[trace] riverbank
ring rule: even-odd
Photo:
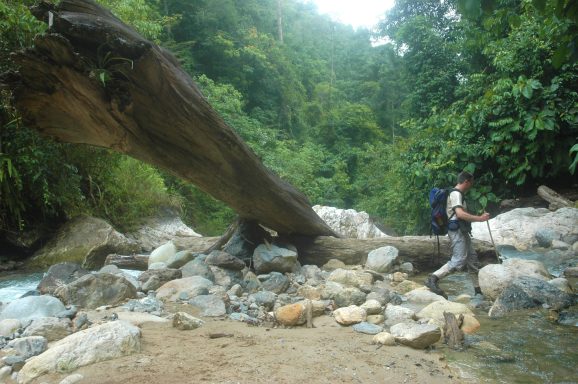
[[[372,336],[357,333],[350,327],[339,326],[332,317],[324,316],[313,319],[315,328],[298,327],[288,328],[258,327],[235,321],[206,318],[203,326],[195,330],[183,331],[173,328],[170,322],[142,324],[142,349],[140,353],[94,364],[77,369],[73,373],[83,375],[82,384],[141,384],[145,382],[160,383],[382,383],[462,383],[448,367],[443,354],[412,349],[404,346],[381,346],[372,344]],[[50,374],[36,379],[33,383],[57,383],[68,374]],[[183,311],[199,316],[190,305],[173,305],[170,312]],[[110,315],[113,310],[94,312],[88,314],[93,322]],[[218,333],[224,337],[210,338]]]

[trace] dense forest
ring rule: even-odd
[[[147,38],[171,51],[200,87],[207,100],[241,136],[268,167],[305,193],[312,203],[363,210],[401,234],[429,233],[428,190],[434,186],[452,186],[457,172],[467,170],[475,173],[477,183],[468,196],[474,210],[490,209],[502,199],[534,193],[539,184],[568,188],[577,182],[578,147],[578,3],[571,0],[398,0],[373,30],[352,28],[320,14],[312,2],[293,0],[97,0]],[[106,218],[120,230],[129,230],[162,207],[179,211],[185,222],[204,235],[219,235],[234,218],[235,212],[196,188],[161,170],[109,150],[54,142],[25,127],[11,103],[11,92],[2,86],[0,110],[0,238],[84,213]],[[10,59],[10,53],[33,45],[35,36],[47,28],[31,16],[28,9],[34,0],[0,0],[0,73],[19,70]],[[101,54],[89,74],[105,88],[113,77],[124,76],[118,65],[127,59]]]

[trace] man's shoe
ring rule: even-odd
[[[431,274],[425,282],[425,286],[431,290],[429,291],[431,291],[436,294],[442,296],[447,299],[447,295],[445,293],[438,285],[438,277],[432,274]]]

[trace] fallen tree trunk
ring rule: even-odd
[[[57,6],[43,1],[32,13],[39,19],[50,23],[48,33],[36,38],[34,47],[14,56],[20,72],[3,76],[3,83],[14,91],[14,103],[26,125],[44,134],[68,143],[81,143],[113,149],[167,170],[192,183],[237,211],[242,218],[256,221],[282,234],[321,235],[335,235],[333,231],[319,218],[304,195],[267,169],[236,133],[220,118],[170,53],[143,38],[109,12],[91,0],[63,0]]]
[[[348,239],[325,236],[313,237],[300,236],[284,239],[296,246],[298,250],[299,260],[302,265],[310,264],[321,266],[331,259],[338,259],[349,265],[364,264],[370,251],[385,246],[395,246],[399,251],[399,257],[404,261],[410,262],[420,270],[430,270],[446,262],[450,256],[449,242],[448,238],[440,238],[440,253],[438,257],[436,239],[425,236],[392,237],[368,239]],[[129,269],[143,270],[147,268],[148,257],[142,257],[110,255],[104,264],[114,264],[123,268],[129,268],[127,263],[133,266]],[[481,260],[494,262],[496,258],[495,251],[490,243],[474,239],[473,245]],[[198,238],[198,244],[194,251],[201,252],[205,249],[209,249],[208,245],[218,240],[218,238]]]
[[[549,203],[549,209],[553,211],[563,207],[574,207],[574,202],[557,193],[557,192],[546,186],[542,185],[537,190],[538,195],[543,199]]]

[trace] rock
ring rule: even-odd
[[[171,241],[180,249],[191,249],[196,244],[195,240],[202,236],[183,223],[178,213],[172,210],[168,209],[160,215],[146,219],[145,223],[137,230],[127,234],[127,237],[137,243],[144,252],[150,252],[161,244]]]
[[[199,276],[211,281],[215,282],[215,276],[212,271],[210,267],[206,264],[205,265],[204,260],[197,258],[189,262],[184,265],[181,269],[183,278],[195,276]]]
[[[236,284],[240,284],[243,280],[243,271],[227,269],[215,266],[210,265],[209,267],[214,276],[215,284],[223,287],[228,290],[231,287]]]
[[[139,328],[123,321],[112,321],[73,334],[56,342],[45,352],[28,360],[18,375],[18,384],[27,384],[37,377],[50,373],[72,371],[82,366],[131,354],[140,351],[141,345],[140,337],[141,333]]]
[[[401,294],[405,294],[411,291],[416,289],[423,288],[423,285],[417,283],[410,280],[404,280],[393,287],[393,289],[397,292]]]
[[[390,328],[390,332],[397,342],[404,345],[417,349],[424,349],[440,340],[441,336],[441,331],[439,327],[435,325],[429,324],[403,323],[395,324]]]
[[[0,382],[4,383],[8,377],[9,377],[12,372],[12,368],[9,366],[4,366],[0,368]]]
[[[50,342],[62,339],[73,333],[72,325],[72,321],[67,318],[46,317],[32,320],[31,324],[24,330],[23,336],[41,336]]]
[[[550,284],[554,286],[564,292],[569,294],[573,294],[575,292],[574,291],[571,286],[567,279],[563,278],[556,278],[549,281],[547,282]]]
[[[371,273],[364,272],[360,271],[349,270],[343,269],[335,269],[331,273],[327,279],[327,281],[337,282],[345,286],[354,287],[371,286],[373,283],[373,277]]]
[[[336,259],[330,259],[320,268],[324,271],[332,271],[338,269],[345,269],[346,267],[345,263],[343,261]]]
[[[290,282],[288,278],[284,275],[278,272],[272,272],[267,280],[262,283],[262,289],[273,292],[279,294],[285,292],[290,287]]]
[[[371,292],[366,296],[366,300],[377,300],[382,306],[386,305],[389,301],[390,300],[391,292],[386,288],[379,288],[374,286],[374,290]]]
[[[406,323],[414,320],[416,316],[415,312],[413,310],[398,305],[388,304],[384,312],[385,320],[385,324],[390,327],[396,324],[401,323]]]
[[[102,273],[100,274],[88,274],[64,286],[57,288],[54,295],[68,305],[75,305],[82,308],[93,309],[105,305],[117,305],[128,299],[137,297],[137,291],[133,284],[128,281],[124,276]]]
[[[0,321],[0,336],[3,337],[11,337],[18,329],[22,327],[22,324],[20,320],[15,318],[14,319],[10,318],[8,318]]]
[[[551,247],[552,249],[565,250],[569,250],[571,247],[572,246],[567,243],[563,242],[564,241],[554,239],[552,242]]]
[[[427,306],[417,313],[417,319],[432,319],[436,325],[442,327],[445,322],[443,313],[446,312],[451,313],[457,316],[461,314],[468,315],[474,315],[467,305],[445,300],[433,302]]]
[[[563,238],[569,238],[578,233],[578,228],[576,224],[578,221],[578,208],[565,207],[552,212],[545,208],[517,208],[499,215],[494,218],[489,220],[491,231],[495,243],[503,245],[512,245],[519,249],[528,249],[537,244],[537,240],[535,237],[535,232],[542,228],[547,228],[553,231]],[[480,240],[491,241],[486,223],[472,223],[472,237]]]
[[[270,237],[270,234],[262,227],[249,220],[239,220],[237,229],[233,233],[228,242],[224,246],[222,250],[242,260],[247,264],[251,262],[254,251],[256,247],[254,244],[259,244],[262,240]]]
[[[490,264],[484,267],[480,270],[478,275],[480,287],[484,295],[491,300],[495,300],[506,287],[510,285],[512,281],[521,276],[527,276],[537,278],[543,280],[550,280],[550,275],[542,263],[534,260],[525,260],[512,258],[506,260],[501,264]]]
[[[148,293],[150,294],[141,299],[134,299],[130,300],[122,306],[131,312],[142,312],[159,314],[162,313],[164,307],[163,302],[156,297],[154,293]]]
[[[234,284],[227,292],[227,294],[230,296],[235,296],[239,297],[242,295],[243,291],[242,286],[239,284]]]
[[[409,292],[404,295],[406,298],[408,303],[413,304],[428,304],[437,301],[442,301],[446,300],[445,298],[432,292],[425,288],[419,288],[413,290]]]
[[[235,270],[239,271],[245,268],[245,263],[241,260],[223,251],[215,250],[210,253],[205,260],[205,263],[211,265],[219,267],[226,269]]]
[[[311,300],[320,300],[321,298],[322,291],[321,287],[314,287],[307,285],[302,285],[304,286],[300,286],[297,290],[297,295]]]
[[[462,325],[460,328],[465,334],[473,334],[479,330],[481,326],[479,321],[475,318],[475,316],[469,314],[465,314],[464,317]]]
[[[414,268],[412,263],[408,262],[405,262],[401,264],[399,268],[401,272],[406,273],[409,275],[413,273],[414,272]]]
[[[150,270],[145,271],[138,277],[138,281],[142,283],[142,291],[147,292],[151,290],[156,290],[164,284],[172,280],[179,279],[182,277],[182,271],[178,269],[165,268],[161,269]]]
[[[393,336],[388,332],[380,332],[374,336],[372,340],[373,344],[376,344],[388,346],[396,346],[395,337]]]
[[[347,307],[353,305],[359,306],[363,304],[366,300],[366,294],[357,288],[353,287],[345,287],[332,296],[333,301],[337,307]]]
[[[199,295],[189,300],[189,304],[201,311],[200,316],[213,317],[222,316],[226,314],[226,309],[225,304],[222,299],[214,295]]]
[[[28,337],[23,337],[12,340],[8,343],[7,348],[12,348],[18,356],[20,356],[26,359],[40,354],[44,352],[47,348],[47,341],[45,337],[39,336],[26,336]]]
[[[400,272],[398,271],[399,272],[394,272],[392,275],[392,281],[395,283],[400,283],[404,281],[408,278],[408,275],[405,273]]]
[[[166,283],[157,290],[156,298],[166,301],[176,302],[183,293],[185,294],[187,298],[192,298],[199,295],[203,295],[207,294],[210,287],[213,286],[213,282],[202,277],[198,276],[194,276],[173,280]]]
[[[319,282],[323,279],[322,276],[322,272],[320,268],[318,266],[314,265],[304,265],[303,267],[302,265],[300,272],[303,274],[307,281]]]
[[[46,295],[40,296],[29,296],[12,301],[4,308],[0,314],[0,320],[9,319],[18,319],[22,322],[44,317],[53,317],[66,310],[64,304],[58,299],[54,297]]]
[[[245,276],[242,282],[240,283],[246,293],[253,293],[258,291],[262,289],[262,286],[256,275],[252,272],[249,271]]]
[[[167,269],[167,267],[168,267],[166,262],[155,262],[153,263],[148,265],[148,270],[160,270]]]
[[[80,382],[84,377],[83,375],[79,374],[72,374],[63,379],[59,384],[74,384]]]
[[[363,322],[352,325],[353,330],[357,332],[371,335],[375,335],[383,331],[383,327],[367,322]]]
[[[191,330],[196,329],[200,327],[204,324],[204,321],[184,312],[177,312],[173,317],[172,326],[180,330]]]
[[[140,326],[145,323],[149,322],[158,323],[164,323],[169,321],[168,319],[148,313],[138,312],[118,312],[117,315],[119,320],[125,321],[136,326]]]
[[[285,247],[281,247],[274,244],[269,245],[261,244],[255,248],[253,255],[253,265],[257,273],[260,274],[268,273],[273,271],[282,273],[287,272],[291,272],[298,266],[297,257],[297,251],[294,246],[288,245]]]
[[[339,324],[344,325],[350,325],[362,322],[366,320],[367,315],[364,309],[354,305],[350,306],[336,309],[333,313],[334,318]]]
[[[535,237],[537,242],[540,247],[549,248],[552,244],[552,240],[560,240],[560,235],[550,228],[538,228],[535,233]]]
[[[373,270],[380,273],[388,273],[392,271],[395,265],[398,261],[399,252],[397,248],[390,246],[384,246],[369,252],[365,266],[366,270],[367,269]]]
[[[382,313],[383,308],[380,302],[374,299],[370,299],[361,305],[361,308],[365,309],[367,314],[370,315],[376,315]]]
[[[172,241],[169,241],[153,250],[150,255],[148,259],[148,265],[150,270],[153,264],[161,262],[166,264],[169,259],[174,258],[175,254],[177,253],[177,249],[175,245]]]
[[[346,238],[356,238],[361,239],[386,237],[388,236],[377,228],[366,212],[358,212],[352,209],[345,210],[328,206],[314,205],[313,209],[331,228],[334,231]]]
[[[277,296],[274,292],[266,291],[262,291],[249,295],[249,300],[254,302],[258,305],[263,307],[269,311],[273,309]]]
[[[292,326],[305,324],[307,320],[306,315],[306,306],[302,303],[296,303],[279,307],[275,311],[275,319],[281,324],[287,326]]]
[[[65,285],[89,273],[89,271],[85,270],[78,264],[65,262],[57,264],[51,266],[43,277],[37,288],[41,294],[53,294],[56,288],[60,286]]]
[[[385,319],[385,316],[381,314],[377,315],[368,315],[366,319],[367,322],[373,324],[380,324],[384,323]]]
[[[199,254],[190,251],[184,250],[186,251],[180,251],[176,253],[166,261],[167,267],[173,269],[177,269],[182,267],[189,262],[195,259]]]
[[[516,279],[507,287],[502,292],[498,297],[490,309],[489,316],[493,318],[500,317],[509,312],[520,309],[532,308],[544,304],[555,310],[558,310],[574,304],[574,300],[573,295],[570,295],[560,290],[554,286],[540,279],[526,276],[521,276]]]
[[[38,267],[45,267],[64,262],[76,263],[87,269],[97,269],[103,266],[107,255],[112,253],[123,254],[129,254],[136,253],[139,248],[137,244],[118,232],[104,220],[86,216],[78,216],[62,226],[57,233],[47,244],[34,254],[28,263],[29,266]]]
[[[578,277],[578,267],[569,267],[564,270],[563,275],[567,278],[574,278]]]

